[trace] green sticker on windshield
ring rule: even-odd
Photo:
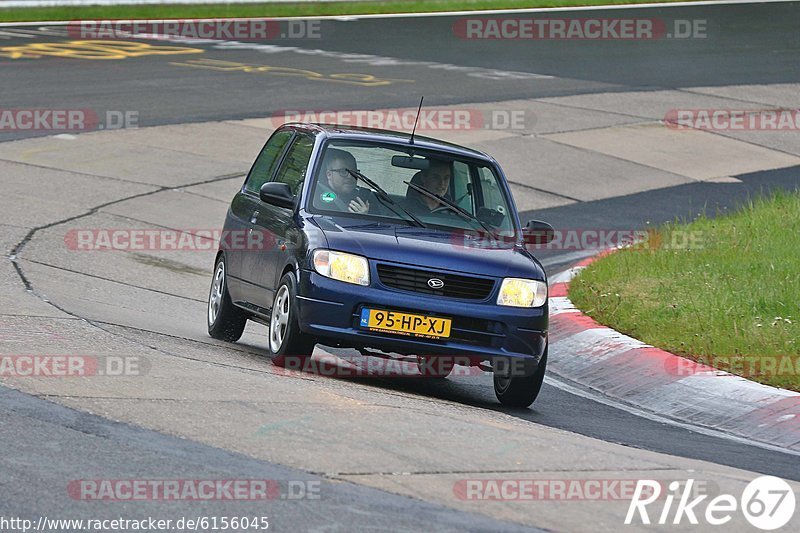
[[[333,202],[336,198],[336,194],[333,192],[328,191],[330,192],[326,192],[321,195],[321,200],[324,202]]]

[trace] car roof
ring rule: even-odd
[[[380,142],[409,144],[411,137],[410,133],[379,129],[337,124],[319,123],[309,123],[295,122],[286,124],[282,127],[289,127],[295,129],[303,129],[322,134],[330,138],[358,140],[367,140]],[[443,151],[453,155],[458,155],[464,157],[480,159],[495,163],[494,159],[483,152],[440,140],[415,134],[414,139],[414,146],[426,149]]]

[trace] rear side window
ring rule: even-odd
[[[282,164],[274,181],[288,184],[293,194],[297,194],[301,184],[305,178],[314,145],[314,137],[310,135],[300,134],[290,148]]]
[[[256,160],[251,170],[245,185],[245,190],[258,194],[262,185],[271,179],[284,148],[292,136],[292,131],[285,130],[276,133],[269,139]]]

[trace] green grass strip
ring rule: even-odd
[[[779,192],[753,201],[737,213],[713,218],[702,216],[690,224],[670,224],[652,231],[646,246],[622,250],[592,263],[571,285],[568,296],[579,308],[599,322],[654,346],[769,385],[800,390],[800,193]]]
[[[427,1],[405,0],[389,0],[385,1],[275,3],[241,4],[232,3],[171,5],[47,7],[37,8],[16,8],[0,9],[0,22],[19,21],[137,19],[206,18],[229,17],[311,17],[315,16],[393,13],[408,13],[492,9],[515,9],[541,7],[563,7],[642,3],[635,0],[437,0]],[[655,0],[669,2],[679,0]]]

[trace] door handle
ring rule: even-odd
[[[258,215],[259,215],[259,211],[254,211],[250,219],[250,223],[254,225],[257,221]]]

